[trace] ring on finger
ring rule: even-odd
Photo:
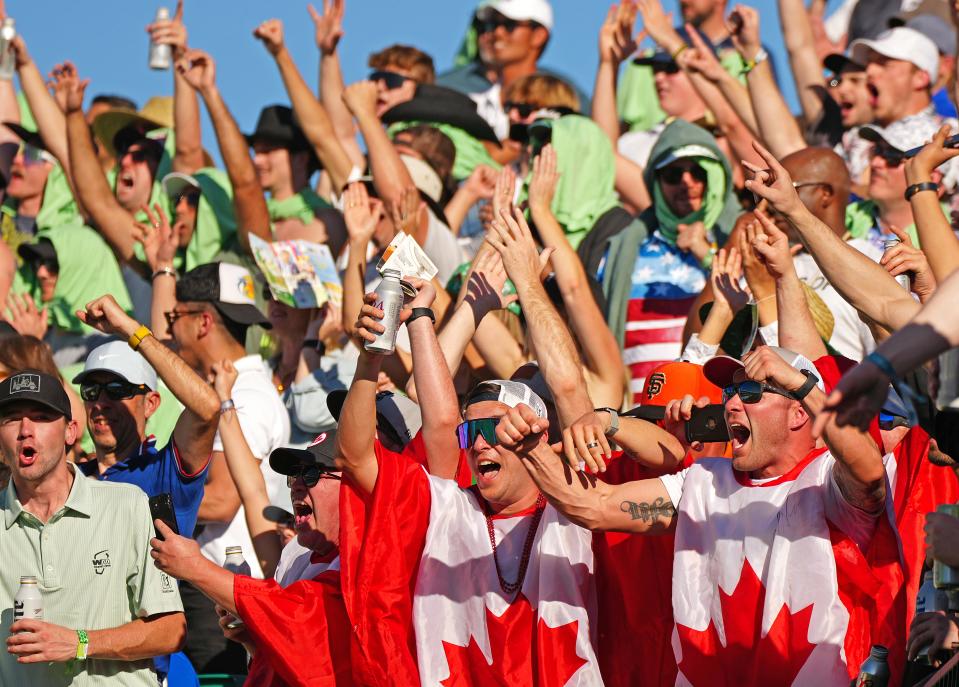
[[[589,450],[596,448],[600,446],[599,442],[595,441],[593,441],[586,444],[586,448]]]

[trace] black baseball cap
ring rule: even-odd
[[[323,471],[331,472],[340,470],[335,464],[336,429],[334,428],[318,435],[308,447],[301,449],[286,447],[276,449],[270,454],[269,463],[271,468],[277,473],[290,476],[298,473],[299,469],[316,465]]]
[[[20,257],[26,262],[33,265],[44,263],[55,266],[57,271],[59,271],[59,265],[56,251],[51,241],[45,238],[41,238],[33,243],[24,243],[19,246],[17,250]]]
[[[267,329],[272,327],[265,315],[255,306],[255,289],[252,274],[245,267],[223,262],[213,262],[200,265],[185,273],[176,284],[176,299],[182,302],[210,302],[224,318],[237,323],[247,325],[257,324]]]
[[[70,401],[59,379],[55,377],[37,370],[27,369],[12,374],[0,383],[0,416],[4,407],[20,403],[32,403],[46,407],[60,414],[69,421],[72,417]]]

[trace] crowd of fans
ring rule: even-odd
[[[680,0],[681,24],[655,0],[622,0],[610,8],[600,31],[593,96],[540,61],[557,26],[548,0],[482,0],[474,10],[459,55],[444,73],[419,46],[375,45],[367,80],[345,85],[340,62],[345,0],[308,8],[319,53],[319,88],[310,87],[286,48],[282,23],[269,18],[252,31],[276,65],[291,104],[264,106],[252,133],[242,133],[217,85],[215,56],[189,44],[182,2],[148,26],[151,43],[171,52],[172,96],[154,96],[141,108],[122,95],[91,94],[81,66],[63,61],[45,77],[29,53],[30,36],[0,37],[0,60],[14,60],[15,79],[0,79],[0,453],[2,685],[612,685],[844,685],[885,654],[890,684],[920,684],[959,649],[959,494],[959,318],[959,184],[956,53],[959,10],[941,0],[883,3],[849,0],[826,19],[823,0],[778,0],[781,36],[802,111],[790,112],[754,8],[713,0]],[[282,293],[262,251],[328,255],[334,276]],[[407,255],[395,350],[369,347],[394,325],[380,283],[386,261]],[[217,140],[201,141],[201,102]]]

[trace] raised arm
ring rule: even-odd
[[[696,29],[689,24],[688,33],[692,44],[691,49],[683,51],[677,59],[680,65],[689,75],[694,86],[707,105],[719,103],[711,89],[704,88],[703,81],[710,82],[726,101],[720,105],[720,113],[715,113],[718,119],[725,109],[731,107],[748,131],[755,135],[759,131],[748,90],[736,76],[727,71]]]
[[[96,154],[91,134],[82,109],[84,92],[89,80],[81,81],[73,64],[66,62],[53,69],[53,75],[58,103],[65,113],[70,167],[70,174],[76,185],[77,200],[88,212],[93,223],[121,261],[128,262],[134,258],[134,216],[118,203],[104,175]]]
[[[556,154],[551,145],[546,145],[533,162],[533,174],[529,189],[529,205],[531,216],[544,247],[554,249],[550,258],[569,318],[569,324],[581,347],[585,364],[591,377],[586,381],[595,406],[618,407],[622,402],[626,376],[616,340],[609,328],[593,296],[583,265],[551,211],[551,205],[559,177]]]
[[[185,407],[177,421],[173,434],[184,471],[188,474],[195,474],[203,470],[209,462],[218,418],[219,402],[213,389],[177,355],[153,336],[145,336],[136,349],[154,369],[173,394]],[[111,295],[106,295],[88,304],[86,311],[78,311],[77,315],[86,324],[106,334],[129,339],[143,326],[124,312]]]
[[[867,317],[891,330],[899,329],[913,316],[920,307],[883,268],[845,242],[810,212],[800,200],[788,173],[770,152],[757,143],[755,147],[764,160],[766,170],[747,163],[747,171],[754,176],[745,182],[747,189],[769,202],[773,208],[782,214],[798,232],[804,244],[825,276],[841,296]]]
[[[222,98],[215,81],[215,63],[210,55],[200,50],[189,50],[176,62],[175,67],[188,85],[199,92],[204,101],[215,131],[223,161],[233,189],[238,238],[243,248],[249,252],[249,234],[254,234],[267,241],[272,240],[272,232],[264,194],[257,177],[247,142]]]
[[[422,315],[407,324],[413,362],[413,376],[421,402],[422,429],[430,475],[454,480],[459,462],[459,447],[456,437],[456,427],[460,420],[458,402],[451,374],[443,357],[431,318]],[[417,295],[405,310],[403,316],[407,317],[414,308],[430,308],[435,296],[435,289],[431,283],[409,277],[404,278],[417,289]]]
[[[320,52],[320,102],[328,113],[334,133],[354,166],[364,169],[366,161],[358,142],[352,116],[343,101],[343,93],[345,89],[338,49],[339,42],[343,36],[343,18],[345,10],[345,0],[323,0],[323,15],[319,14],[312,4],[308,5],[309,12],[314,23],[316,44]]]
[[[174,268],[174,259],[178,246],[177,238],[161,205],[157,202],[152,210],[146,206],[142,208],[147,217],[147,223],[135,222],[135,238],[142,246],[152,284],[150,327],[156,340],[169,343],[172,339],[165,314],[175,308],[177,301],[175,293],[177,274]]]
[[[545,436],[548,423],[545,419],[536,417],[529,408],[521,404],[501,418],[496,431],[499,442],[514,449],[523,459],[523,463],[533,480],[551,503],[576,525],[595,531],[615,531],[645,534],[656,534],[666,532],[675,522],[675,510],[663,482],[658,479],[635,481],[617,485],[607,484],[586,473],[575,472],[562,461],[558,447],[554,449],[546,441]],[[518,434],[525,437],[518,446],[511,437]]]
[[[567,425],[593,408],[585,385],[580,358],[568,329],[551,303],[543,287],[539,276],[548,261],[552,249],[546,249],[542,255],[538,255],[531,233],[522,212],[515,208],[512,213],[501,209],[499,218],[494,219],[486,238],[501,255],[508,275],[515,285],[528,327],[528,334],[543,376],[553,395],[560,422]]]
[[[343,95],[343,100],[354,116],[365,141],[368,153],[370,167],[378,197],[389,207],[398,205],[405,189],[415,186],[409,173],[396,151],[376,113],[377,90],[375,83],[368,81],[361,81],[348,86]]]
[[[70,180],[70,161],[67,140],[65,116],[48,90],[44,79],[29,53],[22,36],[18,35],[13,42],[13,48],[16,54],[17,69],[21,88],[36,122],[38,131],[47,150],[57,158]],[[12,121],[19,121],[19,110],[16,108],[16,116],[11,117]],[[11,121],[7,118],[14,113],[2,114],[4,121]],[[0,103],[5,100],[0,94]],[[14,109],[17,101],[14,97]]]
[[[930,192],[918,192],[911,197],[910,202],[921,247],[928,260],[935,279],[940,282],[947,278],[959,265],[959,244],[939,203],[939,194]],[[906,177],[909,185],[933,181],[940,182],[942,176],[938,169],[944,163],[959,156],[959,149],[944,147],[945,139],[951,134],[949,125],[940,128],[930,143],[926,144],[920,153],[906,162]]]
[[[599,64],[596,76],[591,107],[591,117],[609,138],[615,148],[620,135],[620,124],[617,107],[616,94],[618,74],[621,63],[635,52],[637,45],[631,34],[636,15],[636,6],[629,0],[611,6],[599,34]]]
[[[642,166],[616,152],[615,157],[616,172],[615,183],[615,189],[620,196],[621,201],[629,206],[633,214],[638,214],[647,209],[652,203],[649,191],[645,183]]]
[[[261,23],[254,31],[254,36],[260,39],[275,60],[297,120],[305,136],[312,146],[323,168],[330,176],[334,192],[338,195],[346,185],[353,165],[335,134],[329,117],[325,108],[316,98],[302,77],[284,43],[282,22],[272,19]]]
[[[737,5],[733,13],[741,18],[732,34],[734,44],[746,63],[748,71],[746,77],[750,98],[761,138],[777,157],[783,157],[807,146],[797,123],[785,102],[773,76],[771,64],[772,56],[768,55],[757,63],[757,57],[764,51],[760,39],[758,10],[742,5]]]
[[[815,327],[794,263],[787,236],[762,212],[757,209],[754,213],[760,225],[750,239],[751,247],[775,281],[775,290],[778,319],[779,345],[813,360],[825,356],[828,352]]]
[[[818,121],[822,115],[823,107],[823,99],[827,97],[825,81],[822,74],[822,65],[817,55],[815,47],[813,33],[803,0],[778,0],[780,23],[789,58],[796,89],[805,121],[810,123]]]
[[[848,502],[861,509],[873,513],[882,509],[885,501],[885,470],[879,448],[869,435],[851,426],[841,427],[831,420],[822,424],[823,432],[822,437],[836,460],[834,471],[837,484]],[[806,381],[806,377],[798,370],[790,366],[776,353],[768,347],[759,347],[745,356],[743,360],[748,378],[760,381],[771,381],[787,391],[797,391]],[[814,387],[801,402],[811,421],[822,411],[826,396],[818,387]]]
[[[348,260],[343,276],[343,305],[341,313],[344,332],[352,337],[355,333],[354,329],[363,301],[368,248],[377,225],[383,214],[383,206],[379,199],[370,198],[364,183],[354,182],[348,186],[343,196],[344,218],[348,235]]]
[[[235,408],[221,411],[218,425],[226,464],[243,506],[246,523],[260,566],[266,579],[272,578],[280,557],[282,546],[276,532],[275,524],[265,518],[263,514],[264,508],[270,505],[264,478],[257,459],[252,453],[242,431]],[[231,400],[231,393],[238,373],[230,360],[225,360],[213,366],[214,388],[220,403]]]

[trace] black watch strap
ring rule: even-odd
[[[616,434],[619,429],[619,412],[615,409],[609,407],[595,408],[593,412],[607,412],[610,416],[610,428],[604,435],[609,438]]]
[[[434,325],[435,323],[435,316],[431,308],[417,307],[412,309],[411,315],[406,321],[406,325],[408,326],[415,320],[420,317],[428,317]]]
[[[812,371],[804,369],[799,371],[806,376],[806,380],[802,386],[791,394],[796,401],[802,401],[814,387],[816,387],[820,380]]]

